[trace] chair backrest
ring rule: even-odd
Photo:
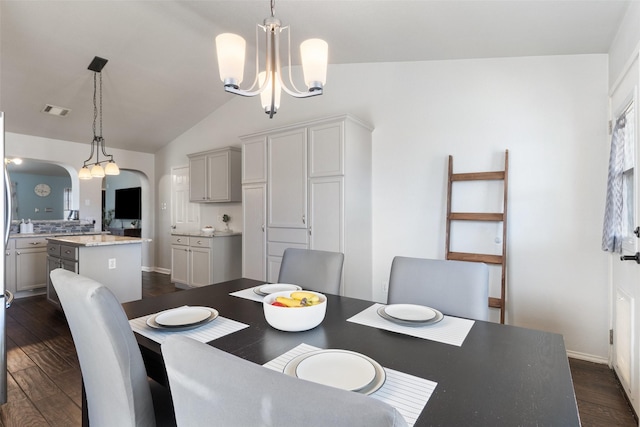
[[[50,274],[51,280],[58,295],[72,334],[79,360],[87,398],[89,420],[92,427],[109,426],[156,426],[152,399],[143,360],[137,343],[122,307],[110,290],[96,281],[62,269],[55,269]]]
[[[396,256],[392,262],[388,292],[388,303],[411,303],[429,306],[449,315],[487,321],[489,317],[488,297],[489,271],[487,264],[473,262],[411,258]]]
[[[284,253],[280,269],[278,281],[282,283],[296,284],[308,290],[312,290],[318,292],[338,295],[340,292],[340,287],[344,258],[344,254],[336,252],[287,248]]]
[[[376,399],[363,395],[297,379],[250,362],[187,337],[177,335],[168,337],[161,346],[174,404],[177,425],[193,427],[216,425],[229,427],[240,426],[302,426],[307,427],[346,426],[351,427],[406,426],[405,421],[396,409]]]

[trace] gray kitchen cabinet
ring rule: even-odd
[[[171,281],[175,283],[189,284],[189,236],[171,236],[172,245],[171,246]]]
[[[372,128],[351,116],[338,116],[293,125],[241,137],[243,144],[243,164],[248,168],[251,164],[256,170],[243,170],[245,198],[252,192],[251,210],[244,205],[244,241],[253,243],[254,249],[245,248],[243,254],[244,274],[251,273],[253,279],[277,282],[283,253],[286,248],[314,249],[345,253],[342,294],[359,298],[371,298],[371,290],[366,284],[371,283],[372,256],[371,247],[372,243],[371,136]],[[260,209],[260,191],[257,187],[265,167],[261,157],[262,152],[266,153],[266,177],[264,193],[267,197],[266,207],[262,208],[266,223],[266,254],[254,248],[261,242],[260,215],[253,211]],[[259,266],[258,270],[246,266]]]
[[[200,287],[242,277],[241,266],[242,238],[241,234],[218,236],[210,236],[179,234],[172,234],[171,239],[171,281],[184,287]]]
[[[46,249],[48,258],[44,264],[49,271],[58,268],[69,270],[100,283],[109,289],[120,303],[142,299],[142,243],[147,240],[133,237],[105,235],[98,236],[57,236],[48,238],[48,244]],[[47,273],[47,295],[49,302],[59,307],[55,291]]]
[[[244,227],[242,237],[242,277],[258,280],[265,280],[266,274],[266,196],[267,192],[265,183],[243,184],[243,217]]]
[[[62,268],[66,270],[78,273],[77,249],[76,248],[54,243],[48,243],[47,248],[47,301],[60,310],[62,309],[57,293],[51,282],[50,276],[50,272],[58,268]]]
[[[188,155],[189,159],[190,201],[195,202],[241,202],[241,149],[234,147],[227,147],[220,149],[207,151]]]
[[[46,249],[47,242],[46,238],[33,237],[12,239],[15,248],[13,261],[9,261],[13,266],[15,274],[15,288],[16,292],[33,290],[46,287],[47,281],[47,247]]]

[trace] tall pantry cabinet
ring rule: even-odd
[[[340,116],[302,123],[242,137],[243,193],[244,226],[243,237],[243,276],[270,282],[277,282],[283,251],[290,247],[341,252],[345,254],[341,294],[354,297],[371,299],[372,220],[371,215],[371,126],[349,116]]]

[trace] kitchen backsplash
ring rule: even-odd
[[[32,221],[34,226],[34,230],[33,234],[49,234],[54,233],[54,234],[86,232],[90,232],[94,230],[94,224],[82,223],[79,221]],[[12,234],[18,234],[20,229],[20,221],[12,221],[10,232]]]

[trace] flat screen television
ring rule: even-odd
[[[141,187],[135,187],[131,188],[115,189],[115,206],[114,219],[130,219],[141,220]]]

